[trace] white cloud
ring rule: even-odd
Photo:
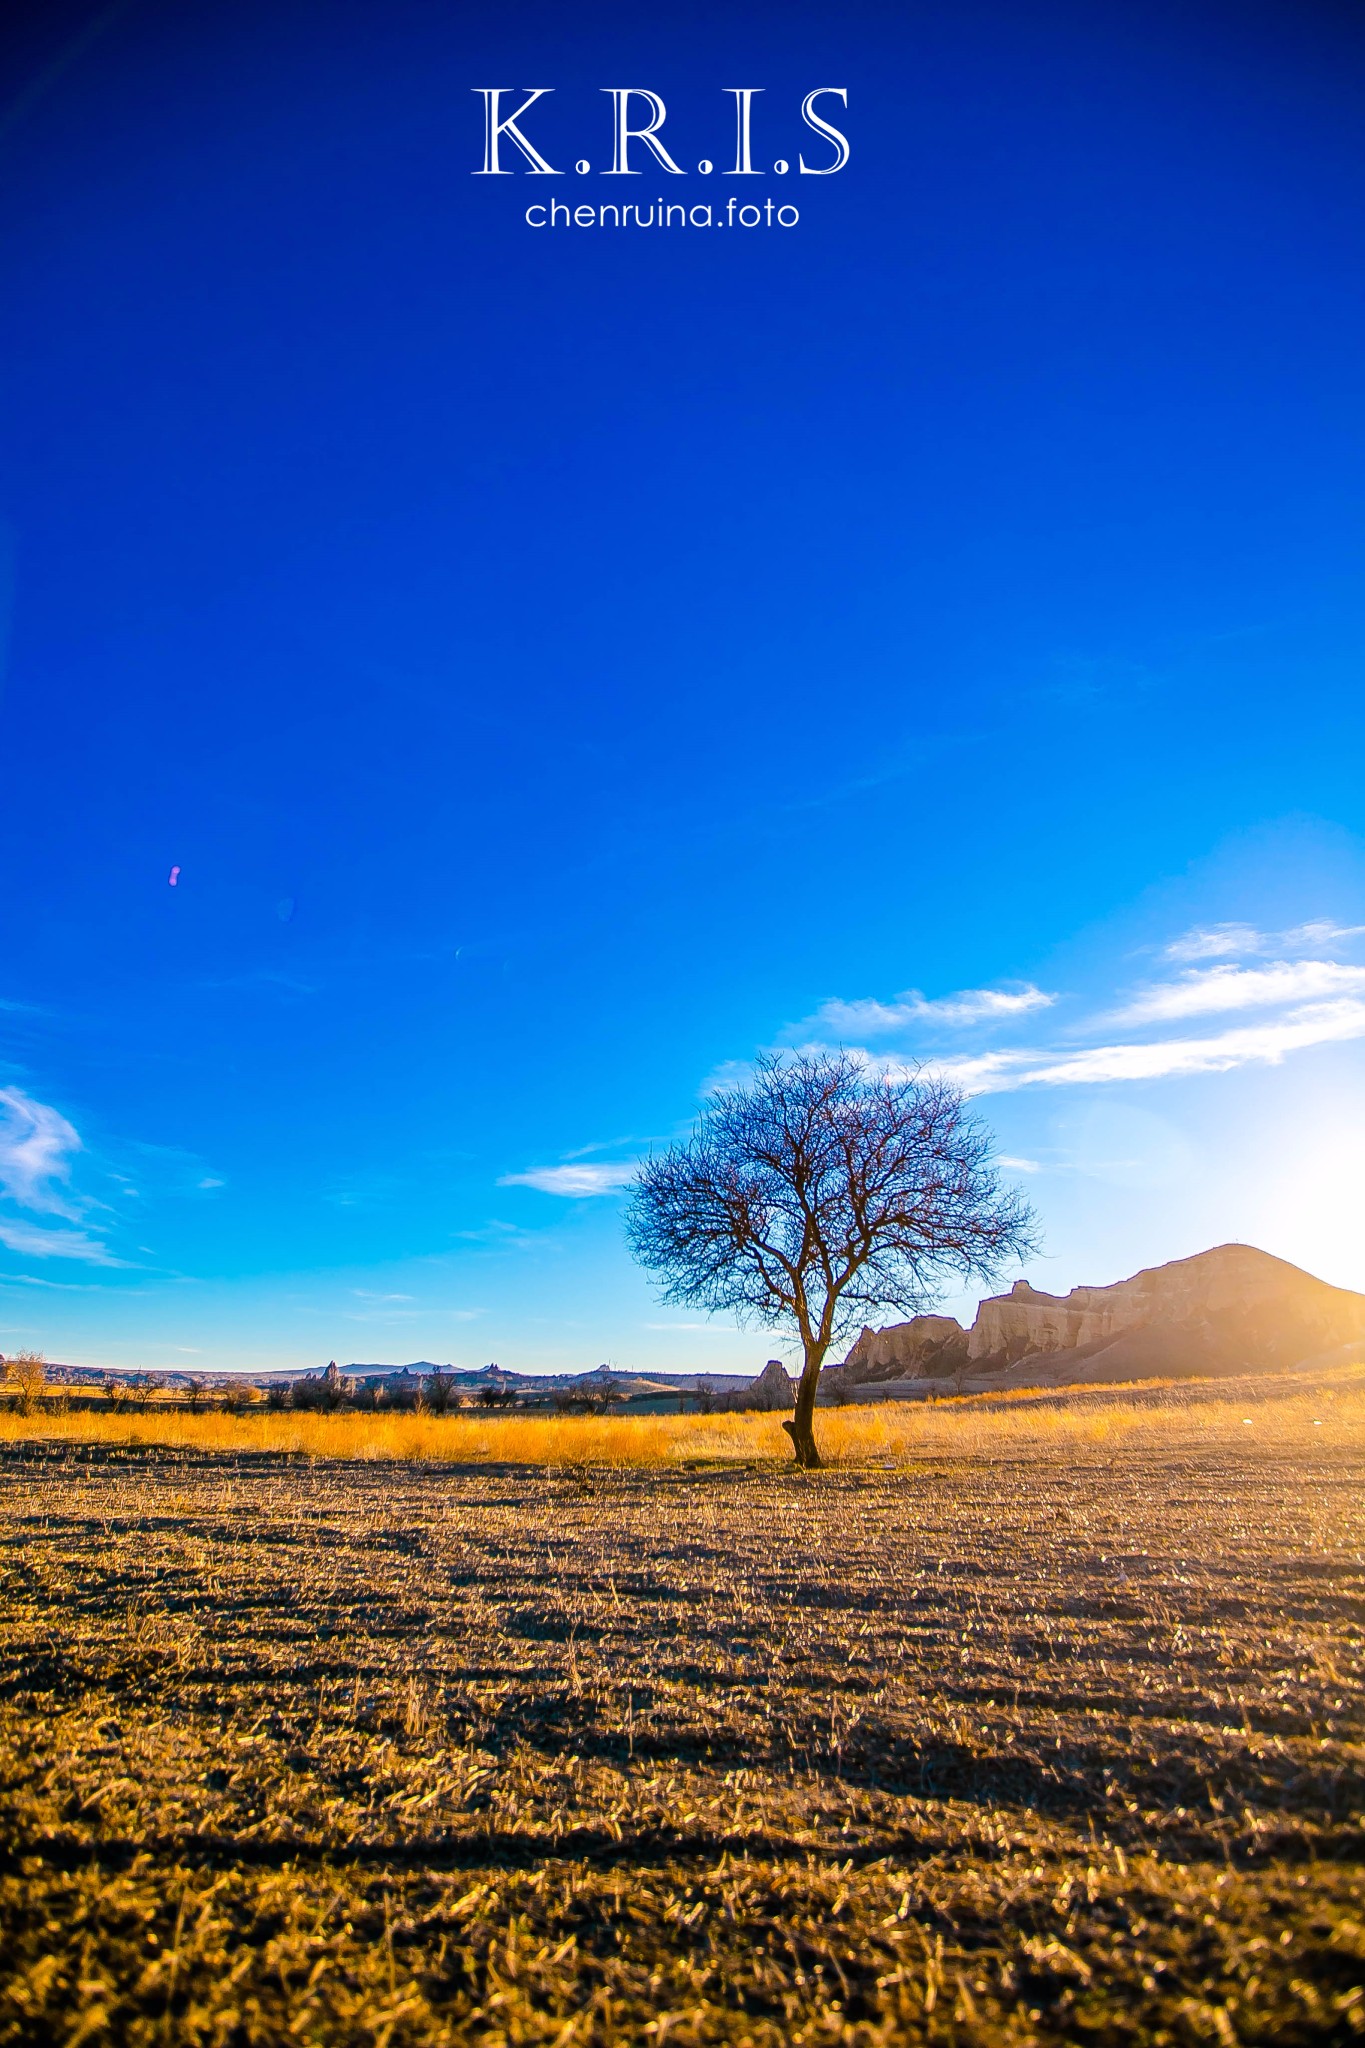
[[[578,1198],[607,1194],[618,1190],[634,1179],[636,1168],[632,1163],[591,1165],[583,1164],[533,1168],[523,1173],[501,1176],[499,1186],[528,1186],[550,1194]]]
[[[1194,928],[1166,946],[1165,957],[1178,960],[1233,958],[1257,953],[1262,949],[1263,937],[1255,928],[1247,924],[1224,923],[1208,927]]]
[[[1229,959],[1322,949],[1365,932],[1365,925],[1341,926],[1330,920],[1313,920],[1277,933],[1266,933],[1247,923],[1230,922],[1192,929],[1165,947],[1165,957],[1176,960]]]
[[[703,1098],[709,1098],[733,1089],[746,1087],[753,1080],[754,1068],[750,1061],[729,1060],[721,1063],[707,1076],[699,1091]]]
[[[893,1003],[826,1003],[814,1022],[825,1027],[803,1050],[829,1052],[835,1037],[874,1073],[895,1080],[910,1079],[927,1067],[972,1095],[1008,1092],[1032,1087],[1097,1086],[1227,1071],[1251,1064],[1275,1064],[1301,1049],[1365,1039],[1365,967],[1321,956],[1327,947],[1365,932],[1365,926],[1344,926],[1321,918],[1275,933],[1231,922],[1187,932],[1165,949],[1167,958],[1211,962],[1137,989],[1108,1013],[1094,1014],[1069,1033],[1072,1045],[990,1046],[979,1051],[937,1055],[916,1041],[915,1025],[1005,1020],[1051,1006],[1057,999],[1030,983],[1014,989],[970,990],[930,1003],[912,991]],[[1137,1043],[1092,1042],[1110,1031],[1257,1010],[1273,1013],[1267,1019],[1199,1036],[1145,1036]],[[904,1036],[896,1050],[873,1050],[867,1042],[894,1030]],[[1002,1165],[1019,1172],[1041,1171],[1036,1162],[1003,1160]],[[1272,955],[1264,964],[1238,965],[1238,957]],[[842,1027],[861,1026],[860,1042],[851,1043]],[[1311,947],[1318,957],[1297,957]],[[1077,1036],[1093,1041],[1077,1049]]]
[[[0,1217],[0,1243],[12,1250],[42,1257],[72,1258],[103,1266],[119,1266],[126,1263],[113,1257],[104,1245],[82,1230],[50,1229]]]
[[[979,989],[963,991],[951,996],[930,1001],[919,1000],[914,1010],[917,1020],[956,1025],[1027,1014],[1052,1005],[1057,997],[1030,984],[1014,989]]]
[[[995,1162],[1002,1168],[1011,1171],[1027,1173],[1036,1173],[1042,1170],[1040,1162],[1026,1158],[1000,1154]]]
[[[1130,1001],[1101,1021],[1116,1025],[1173,1021],[1186,1017],[1255,1008],[1282,1007],[1365,992],[1365,968],[1320,960],[1295,962],[1282,961],[1262,968],[1243,968],[1230,963],[1188,972],[1176,980],[1140,989]]]
[[[25,1095],[16,1088],[0,1089],[0,1191],[25,1209],[75,1218],[76,1212],[61,1190],[69,1178],[71,1156],[83,1148],[75,1128],[56,1110]]]
[[[1325,1044],[1365,1039],[1365,1001],[1347,998],[1337,1002],[1311,1006],[1274,1022],[1232,1028],[1210,1038],[1170,1040],[1093,1048],[1065,1056],[1015,1076],[1006,1086],[1049,1085],[1153,1079],[1225,1071],[1253,1063],[1278,1064],[1289,1053]]]
[[[79,1203],[67,1192],[72,1158],[84,1149],[77,1131],[60,1112],[14,1088],[0,1089],[0,1195],[32,1216],[60,1218],[72,1228],[56,1228],[11,1216],[0,1216],[0,1244],[21,1254],[78,1260],[110,1268],[125,1265],[85,1225],[85,1210],[91,1205]]]
[[[1209,1037],[1161,1039],[1059,1052],[1044,1048],[1000,1050],[976,1056],[929,1060],[924,1068],[949,1080],[969,1095],[999,1094],[1033,1086],[1054,1087],[1144,1081],[1226,1071],[1252,1064],[1277,1064],[1294,1051],[1365,1038],[1365,997],[1346,996],[1335,1001],[1303,1006],[1276,1020],[1233,1028]],[[851,1047],[872,1072],[897,1080],[912,1078],[922,1070],[919,1063]],[[1020,1162],[1000,1162],[1028,1171]]]
[[[849,1047],[848,1051],[865,1062],[869,1071],[892,1081],[913,1080],[925,1070],[943,1076],[968,1094],[995,1092],[1018,1084],[1011,1077],[1015,1072],[1046,1056],[1040,1052],[1021,1049],[985,1053],[980,1055],[931,1059],[923,1062],[896,1055],[876,1054],[865,1048]],[[811,1047],[816,1052],[830,1048]]]
[[[964,990],[932,1001],[913,989],[903,993],[887,1004],[871,998],[851,1001],[832,999],[823,1004],[812,1019],[792,1029],[831,1032],[836,1038],[885,1036],[915,1025],[953,1028],[1021,1016],[1053,1005],[1055,996],[1028,983],[1018,988]]]
[[[979,1061],[945,1062],[939,1068],[968,1093],[1001,1093],[1028,1086],[1091,1085],[1229,1071],[1252,1063],[1279,1064],[1289,1053],[1327,1044],[1365,1039],[1365,999],[1345,998],[1340,1001],[1305,1007],[1278,1021],[1231,1028],[1212,1037],[1172,1039],[1097,1047],[1056,1055],[1041,1051],[987,1056]]]
[[[108,1291],[101,1282],[64,1282],[45,1277],[25,1274],[0,1275],[0,1286],[24,1285],[59,1291],[74,1291],[84,1293],[95,1293]]]
[[[1365,934],[1365,925],[1341,926],[1327,920],[1315,920],[1288,929],[1278,936],[1281,944],[1267,943],[1266,951],[1287,950],[1310,950],[1332,945]]]

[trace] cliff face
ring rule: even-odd
[[[865,1326],[846,1358],[842,1369],[845,1385],[914,1377],[950,1371],[967,1358],[967,1334],[955,1318],[924,1314],[909,1321],[878,1330]]]
[[[1008,1294],[982,1301],[968,1339],[971,1358],[1013,1362],[1027,1354],[1095,1348],[1134,1330],[1156,1326],[1175,1327],[1285,1362],[1286,1351],[1297,1358],[1365,1335],[1365,1297],[1329,1286],[1287,1263],[1249,1246],[1229,1245],[1142,1272],[1125,1281],[1102,1287],[1077,1287],[1064,1297],[1049,1296],[1020,1280]]]
[[[1135,1378],[1286,1367],[1343,1343],[1365,1341],[1365,1296],[1330,1286],[1286,1262],[1249,1246],[1228,1244],[1106,1286],[1073,1288],[1066,1296],[1053,1296],[1019,1280],[1008,1294],[982,1300],[970,1333],[950,1317],[924,1316],[877,1331],[865,1327],[849,1354],[840,1378],[845,1386],[958,1372],[967,1361],[982,1375],[1039,1363],[1043,1377]]]
[[[967,1340],[971,1359],[1000,1356],[1010,1361],[1030,1352],[1051,1352],[1071,1349],[1097,1342],[1126,1326],[1121,1306],[1090,1308],[1068,1297],[1049,1296],[1021,1279],[1007,1296],[989,1298],[981,1302]],[[1073,1290],[1073,1294],[1095,1294],[1101,1289]]]

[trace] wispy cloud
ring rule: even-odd
[[[1165,957],[1175,960],[1230,959],[1322,950],[1365,933],[1365,925],[1342,926],[1330,920],[1314,920],[1277,932],[1264,932],[1245,922],[1229,922],[1193,928],[1165,947]]]
[[[1020,1017],[1051,1006],[1057,997],[1031,984],[1016,987],[971,989],[929,1000],[916,990],[905,991],[888,1003],[875,999],[825,1001],[813,1017],[792,1028],[795,1033],[824,1032],[841,1039],[889,1036],[915,1026],[953,1029]]]
[[[72,1291],[84,1293],[108,1292],[105,1284],[99,1281],[79,1282],[59,1281],[46,1277],[27,1274],[0,1275],[0,1286],[29,1286],[58,1291]]]
[[[933,1029],[943,1023],[1009,1022],[1058,1000],[1029,983],[1015,989],[973,990],[929,1004],[912,993],[890,1005],[875,1001],[825,1004],[815,1022],[825,1028],[812,1050],[837,1038],[849,1046],[850,1032],[838,1027],[861,1026],[854,1049],[873,1071],[901,1079],[931,1067],[971,1094],[994,1094],[1039,1087],[1094,1086],[1224,1072],[1252,1064],[1276,1064],[1299,1050],[1365,1039],[1365,967],[1324,955],[1365,930],[1320,919],[1272,933],[1244,924],[1222,924],[1187,933],[1164,950],[1168,959],[1210,961],[1133,990],[1114,1006],[1092,1014],[1064,1032],[1062,1044],[998,1044],[948,1051],[934,1047]],[[1153,1027],[1250,1011],[1267,1012],[1262,1021],[1235,1024],[1207,1035],[1162,1036]],[[1033,1161],[1001,1162],[1020,1172],[1039,1170]],[[894,1035],[901,1041],[895,1048],[877,1046],[876,1039]],[[1240,965],[1241,958],[1261,960],[1273,948],[1275,956],[1262,964]],[[1312,946],[1318,957],[1294,957]],[[1111,1035],[1141,1031],[1132,1041]]]
[[[359,1310],[342,1312],[345,1320],[366,1324],[392,1324],[424,1320],[429,1323],[440,1321],[470,1322],[479,1319],[484,1313],[483,1309],[454,1308],[428,1304],[404,1307],[383,1305],[394,1302],[410,1302],[411,1296],[375,1296],[369,1298],[381,1305]],[[352,1290],[353,1294],[362,1295],[363,1290]]]
[[[127,1173],[109,1165],[105,1167],[106,1176],[117,1184],[125,1197],[137,1197],[152,1200],[178,1199],[221,1189],[227,1183],[200,1154],[183,1146],[160,1144],[139,1140],[123,1143],[124,1162],[136,1176],[136,1186]]]
[[[450,1234],[452,1240],[498,1250],[531,1251],[540,1249],[545,1241],[542,1233],[502,1219],[495,1218],[479,1228],[452,1230]]]
[[[545,1193],[574,1198],[597,1196],[616,1192],[634,1179],[636,1168],[632,1163],[600,1164],[572,1164],[530,1169],[523,1173],[501,1176],[498,1186],[528,1186]]]
[[[1018,1077],[1049,1055],[1039,1050],[1016,1049],[922,1059],[897,1053],[876,1052],[867,1047],[847,1047],[848,1051],[865,1062],[869,1071],[895,1081],[910,1080],[926,1072],[944,1076],[968,1095],[1002,1092],[1024,1084]]]
[[[203,989],[214,992],[272,990],[299,997],[310,996],[319,993],[318,984],[287,973],[269,969],[257,969],[217,978],[206,978],[199,984]]]
[[[379,1169],[360,1170],[349,1176],[345,1184],[334,1184],[323,1191],[323,1199],[335,1207],[368,1209],[383,1205],[402,1193],[403,1183],[399,1176]]]
[[[693,1322],[647,1322],[642,1326],[650,1332],[683,1333],[730,1338],[749,1335],[733,1326]]]
[[[1245,968],[1230,963],[1188,972],[1172,981],[1146,986],[1102,1021],[1115,1025],[1136,1025],[1255,1008],[1276,1008],[1365,992],[1365,968],[1321,959],[1292,962],[1282,961],[1265,967]]]
[[[1016,1049],[931,1064],[969,1094],[996,1094],[1034,1086],[1054,1087],[1151,1080],[1227,1071],[1251,1064],[1277,1064],[1290,1054],[1308,1048],[1365,1039],[1365,1000],[1345,998],[1337,1002],[1308,1006],[1274,1021],[1232,1028],[1212,1036],[1109,1044],[1060,1053],[1043,1049]],[[868,1053],[868,1064],[883,1072],[897,1073],[897,1063]]]
[[[1274,1022],[1231,1028],[1212,1037],[1178,1039],[1091,1048],[1024,1072],[1012,1085],[1057,1085],[1150,1079],[1225,1071],[1250,1064],[1278,1064],[1290,1053],[1322,1045],[1365,1039],[1365,1001],[1350,999],[1308,1007]]]
[[[120,1266],[126,1263],[114,1257],[105,1245],[83,1230],[47,1228],[0,1216],[0,1244],[16,1252],[42,1257],[71,1258],[106,1267]]]
[[[37,1257],[72,1259],[110,1268],[127,1263],[115,1257],[88,1225],[87,1213],[94,1204],[77,1201],[70,1189],[72,1161],[84,1149],[78,1132],[59,1111],[14,1087],[0,1089],[0,1197],[26,1214],[19,1217],[0,1213],[0,1244],[12,1251]],[[56,1227],[35,1218],[55,1217],[68,1227]]]
[[[25,1209],[73,1218],[77,1215],[66,1192],[72,1157],[83,1148],[77,1131],[59,1112],[14,1088],[0,1089],[0,1192]]]

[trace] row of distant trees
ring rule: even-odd
[[[153,1371],[106,1375],[101,1382],[67,1383],[53,1380],[43,1353],[24,1351],[0,1357],[0,1399],[25,1416],[43,1410],[51,1412],[76,1403],[82,1405],[98,1398],[115,1411],[144,1410],[170,1390],[192,1411],[217,1406],[241,1410],[250,1405],[253,1394],[245,1384],[214,1391],[198,1380],[172,1389],[166,1377]]]
[[[455,1375],[439,1366],[430,1373],[399,1378],[357,1380],[342,1373],[333,1360],[322,1374],[271,1385],[266,1397],[269,1408],[316,1412],[399,1410],[444,1415],[466,1405],[465,1393]],[[477,1405],[486,1408],[501,1408],[516,1404],[515,1390],[492,1382],[477,1392]]]
[[[0,1359],[0,1399],[23,1415],[98,1399],[114,1411],[137,1412],[168,1401],[196,1413],[213,1409],[239,1413],[259,1404],[272,1411],[333,1412],[343,1409],[366,1411],[391,1410],[445,1415],[466,1404],[454,1375],[441,1369],[400,1382],[350,1379],[331,1364],[324,1374],[275,1383],[263,1395],[247,1381],[230,1381],[215,1386],[193,1376],[172,1379],[155,1371],[106,1375],[102,1382],[70,1385],[53,1381],[42,1353],[25,1350]],[[484,1408],[508,1407],[516,1401],[515,1391],[494,1384],[480,1390],[476,1401]]]
[[[323,1373],[271,1384],[263,1393],[245,1380],[211,1386],[201,1379],[146,1372],[107,1375],[101,1383],[54,1383],[42,1354],[27,1351],[0,1358],[0,1400],[23,1415],[100,1401],[113,1411],[137,1413],[168,1402],[193,1412],[222,1411],[241,1414],[258,1405],[270,1412],[399,1412],[446,1415],[472,1406],[485,1411],[530,1404],[566,1413],[603,1414],[625,1397],[613,1390],[552,1389],[545,1398],[527,1403],[514,1387],[492,1382],[472,1392],[450,1372],[439,1367],[428,1374],[396,1379],[358,1379],[342,1374],[333,1361]]]

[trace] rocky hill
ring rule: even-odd
[[[1049,1294],[1021,1280],[1007,1294],[982,1300],[969,1332],[952,1318],[924,1316],[877,1331],[865,1328],[836,1374],[844,1389],[949,1378],[958,1384],[1058,1384],[1064,1379],[1110,1380],[1282,1370],[1337,1347],[1365,1341],[1365,1296],[1332,1286],[1250,1245],[1225,1245],[1106,1286],[1080,1286],[1063,1296]]]

